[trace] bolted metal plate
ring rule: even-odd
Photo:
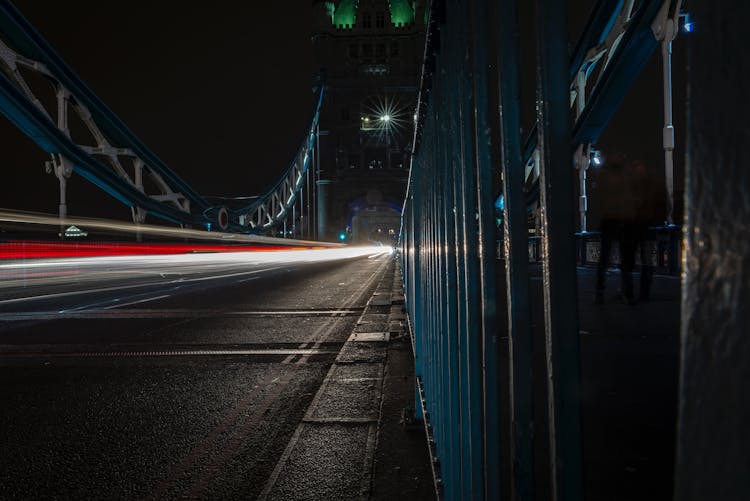
[[[388,342],[390,337],[390,332],[375,332],[359,333],[355,332],[350,335],[347,342]]]

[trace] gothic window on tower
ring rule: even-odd
[[[371,27],[371,14],[368,12],[364,12],[362,18],[362,24],[363,28],[368,29],[372,28]]]
[[[399,53],[399,46],[398,41],[391,41],[390,46],[390,56],[393,57],[398,57]]]
[[[342,107],[341,116],[342,120],[349,120],[350,118],[349,108],[348,107],[344,107],[343,109]]]
[[[385,13],[382,11],[380,11],[376,13],[376,27],[379,28],[384,28],[385,24]]]
[[[349,57],[353,59],[357,58],[359,54],[359,48],[357,44],[353,44],[349,45]]]

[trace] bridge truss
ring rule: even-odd
[[[674,205],[674,178],[673,154],[675,139],[672,118],[671,59],[672,43],[679,31],[682,0],[653,1],[616,0],[603,0],[595,3],[590,16],[573,52],[570,63],[569,90],[571,110],[574,120],[572,135],[576,150],[574,161],[579,174],[579,229],[587,232],[587,218],[586,173],[596,153],[591,146],[598,140],[645,65],[660,45],[662,54],[664,85],[664,116],[663,145],[665,156],[664,170],[667,190],[668,223],[672,223],[672,213]],[[538,126],[534,125],[523,144],[522,155],[527,182],[533,185],[528,203],[538,202],[539,157]]]
[[[54,172],[60,183],[60,218],[67,216],[66,180],[75,172],[130,208],[135,223],[143,223],[147,214],[181,225],[232,232],[265,234],[283,225],[285,237],[287,221],[294,225],[300,220],[308,238],[312,237],[312,207],[310,197],[311,169],[314,159],[320,108],[323,96],[322,86],[311,125],[291,164],[269,190],[245,204],[229,206],[212,203],[187,184],[132,132],[91,90],[56,53],[10,1],[1,0],[0,8],[0,112],[52,157],[47,166],[48,172]],[[40,77],[49,82],[54,90],[54,104],[42,98],[29,82]],[[85,127],[85,140],[71,133],[72,115]]]

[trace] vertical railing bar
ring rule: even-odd
[[[419,257],[421,246],[420,232],[415,229],[420,213],[419,198],[421,191],[412,186],[408,208],[409,226],[406,232],[409,237],[404,253],[405,261],[409,264],[406,271],[408,292],[405,302],[408,306],[408,314],[412,321],[411,338],[414,355],[414,368],[415,379],[423,377],[423,351],[420,338],[417,333],[421,333],[421,312],[422,308],[421,299],[421,289],[417,277],[417,271],[421,264]],[[420,395],[418,385],[414,384],[415,399],[414,410],[416,420],[424,420]],[[421,176],[422,168],[418,162],[413,162],[411,168],[415,170],[415,176]]]
[[[449,43],[451,51],[451,66],[446,69],[451,83],[451,99],[450,112],[452,129],[449,136],[453,145],[453,151],[449,168],[453,178],[451,194],[452,212],[449,222],[454,229],[453,237],[449,242],[455,255],[456,289],[456,308],[457,320],[455,334],[457,347],[455,356],[458,365],[457,382],[460,393],[456,403],[459,419],[454,425],[460,438],[459,447],[454,457],[457,461],[460,473],[457,490],[461,499],[471,498],[471,464],[468,410],[468,374],[466,362],[467,347],[465,341],[466,324],[465,307],[466,300],[465,291],[465,258],[463,250],[465,242],[463,222],[464,217],[463,194],[463,179],[461,173],[464,161],[463,142],[463,124],[460,117],[462,96],[461,77],[462,66],[461,61],[460,5],[455,1],[447,4],[454,9],[447,11],[448,18],[452,20]]]
[[[446,403],[450,397],[450,387],[445,375],[446,369],[446,357],[445,342],[441,334],[441,327],[446,324],[445,318],[447,315],[444,285],[446,284],[445,275],[445,261],[446,257],[442,248],[442,232],[445,227],[442,216],[441,198],[437,196],[439,192],[438,178],[442,175],[439,157],[442,153],[439,142],[441,118],[440,112],[441,108],[437,107],[434,114],[433,159],[432,165],[434,170],[429,179],[430,186],[432,222],[431,247],[435,261],[433,271],[433,301],[436,306],[431,340],[436,352],[433,383],[436,395],[435,417],[435,426],[439,426],[440,432],[438,436],[440,466],[447,497],[451,497],[449,489],[452,484],[452,472],[449,457],[451,444],[449,440],[450,430],[449,416]],[[440,80],[437,80],[435,90],[439,100],[442,91]]]
[[[512,436],[511,447],[512,466],[511,495],[515,501],[531,501],[533,497],[533,453],[532,432],[533,410],[532,351],[531,319],[528,290],[528,240],[526,208],[523,186],[524,169],[521,164],[519,74],[520,65],[519,46],[518,6],[517,0],[502,0],[496,2],[496,25],[498,29],[498,70],[499,74],[501,151],[504,179],[506,276],[510,372],[510,404]]]
[[[446,456],[450,445],[447,441],[444,415],[445,397],[449,390],[446,386],[446,382],[442,379],[444,368],[442,341],[439,336],[440,328],[438,321],[446,315],[442,288],[438,288],[433,299],[439,311],[435,316],[436,325],[434,342],[436,349],[440,350],[441,356],[435,367],[436,376],[435,383],[437,391],[441,392],[440,405],[438,419],[440,419],[441,433],[439,437],[441,452],[440,456],[444,487],[446,491],[446,497],[450,498],[451,471]],[[434,170],[430,179],[430,188],[434,234],[432,244],[436,257],[434,272],[436,284],[444,284],[443,277],[444,255],[440,246],[440,229],[442,225],[442,214],[440,210],[440,201],[438,194],[436,180],[442,174],[439,160],[441,153],[440,144],[438,140],[440,134],[441,114],[440,106],[434,109],[433,154],[432,163]],[[436,102],[439,102],[441,90],[440,80],[436,79],[434,90]]]
[[[443,438],[445,453],[441,459],[441,464],[445,469],[445,481],[446,495],[448,499],[454,498],[455,479],[454,464],[451,460],[453,450],[453,432],[451,408],[450,403],[454,393],[451,383],[449,348],[450,338],[446,333],[450,328],[452,310],[450,302],[450,255],[445,245],[449,229],[446,223],[445,176],[445,157],[448,151],[445,141],[436,141],[438,156],[435,163],[439,170],[437,175],[433,177],[433,191],[436,195],[436,213],[437,229],[435,245],[440,258],[439,273],[440,295],[437,301],[441,306],[441,321],[436,330],[436,339],[441,349],[441,363],[439,368],[441,379],[440,384],[443,394],[441,413],[444,429]],[[444,118],[438,114],[435,122],[444,127]],[[444,82],[439,80],[439,88],[444,96]],[[441,133],[440,137],[445,137],[445,133]],[[443,110],[444,106],[437,109]]]
[[[488,0],[480,0],[472,3],[470,19],[473,36],[473,60],[474,126],[477,211],[478,219],[478,254],[480,289],[482,365],[482,387],[484,494],[485,499],[501,499],[501,487],[502,483],[501,466],[500,401],[500,369],[497,356],[499,347],[496,314],[496,226],[494,212],[494,187],[492,171],[496,163],[492,156],[489,120],[489,85],[488,70],[490,63],[487,49],[490,45],[488,24],[489,16]]]
[[[445,116],[441,123],[448,129],[442,137],[446,150],[444,161],[446,181],[443,186],[446,235],[444,245],[449,257],[449,266],[446,278],[446,286],[450,292],[447,303],[453,315],[449,322],[445,323],[444,335],[449,340],[451,373],[450,386],[453,392],[449,403],[451,420],[450,425],[452,436],[451,444],[452,452],[450,459],[452,475],[451,495],[458,499],[464,499],[468,497],[465,487],[468,483],[467,479],[470,469],[465,452],[468,439],[468,431],[464,425],[469,423],[465,419],[465,365],[463,359],[464,346],[462,342],[465,323],[463,304],[465,300],[462,289],[463,267],[463,254],[461,250],[463,240],[462,229],[460,161],[462,152],[460,139],[461,125],[458,119],[460,93],[456,73],[460,72],[459,43],[458,32],[455,21],[446,26],[443,32],[446,42],[446,62],[441,71],[441,79],[444,84],[444,102]],[[447,19],[455,18],[455,3],[448,2]]]
[[[435,328],[434,324],[439,306],[436,301],[435,288],[437,269],[437,258],[435,254],[433,234],[435,230],[434,199],[429,196],[425,196],[424,205],[427,218],[425,245],[425,252],[427,256],[426,280],[428,281],[427,301],[429,305],[429,313],[425,321],[425,342],[430,353],[429,364],[429,378],[427,382],[431,394],[428,403],[433,432],[435,439],[435,454],[437,459],[443,456],[442,431],[437,410],[440,389],[437,387],[436,368],[439,363],[436,344],[433,338]],[[427,194],[431,193],[431,179],[434,174],[434,163],[428,166],[426,164],[425,177],[423,181],[423,186]]]
[[[440,201],[441,223],[442,231],[439,242],[443,257],[444,296],[442,303],[446,309],[441,331],[445,353],[445,364],[443,370],[447,392],[445,415],[447,416],[448,454],[444,459],[447,468],[450,472],[450,483],[447,487],[451,499],[460,498],[461,476],[461,439],[460,426],[461,414],[460,395],[459,334],[460,330],[459,317],[458,271],[459,261],[455,244],[457,236],[457,230],[455,218],[455,180],[454,161],[456,150],[454,141],[455,115],[453,111],[454,93],[450,83],[449,70],[441,73],[442,109],[446,110],[445,116],[438,122],[444,127],[442,136],[443,153],[438,164],[442,166],[443,174],[435,179],[439,185],[435,191],[441,194]],[[446,54],[446,68],[451,66],[453,54],[452,47],[449,42]],[[450,35],[450,28],[446,26],[445,31]]]
[[[435,402],[435,426],[439,427],[438,442],[440,452],[438,456],[441,462],[441,471],[444,481],[450,481],[450,471],[447,459],[450,449],[450,444],[447,438],[449,431],[449,423],[446,423],[445,402],[450,391],[445,380],[445,351],[440,333],[444,318],[446,314],[444,300],[445,293],[442,287],[445,283],[444,276],[444,256],[440,248],[440,231],[441,225],[440,202],[439,198],[432,196],[431,201],[431,211],[433,215],[431,241],[434,262],[433,275],[433,301],[435,305],[435,313],[432,326],[431,339],[436,355],[435,359],[433,383],[436,397]],[[436,161],[432,163],[438,170],[430,178],[430,192],[435,194],[435,178],[439,173],[439,165]],[[439,118],[436,114],[436,123]]]
[[[458,393],[451,404],[455,409],[455,419],[453,423],[457,446],[452,459],[456,462],[457,476],[457,490],[461,499],[470,497],[470,476],[471,469],[470,456],[466,451],[470,447],[468,421],[466,413],[468,403],[466,360],[465,356],[466,348],[464,337],[466,322],[464,305],[466,301],[464,286],[464,274],[465,265],[463,251],[464,238],[462,221],[464,216],[462,204],[463,188],[460,172],[462,168],[462,154],[460,142],[461,126],[458,115],[459,111],[458,100],[460,88],[452,87],[451,98],[451,123],[454,129],[449,131],[454,147],[448,166],[452,179],[450,193],[451,208],[446,222],[452,230],[452,236],[446,243],[454,257],[452,270],[456,277],[453,285],[454,295],[451,305],[455,310],[455,328],[449,328],[447,332],[454,340],[452,358],[455,367],[454,380]],[[449,70],[450,75],[457,73],[457,71]],[[453,38],[452,48],[457,45]]]
[[[445,454],[445,443],[443,435],[443,429],[440,412],[440,404],[442,400],[442,389],[439,383],[439,367],[441,362],[439,346],[435,341],[436,323],[441,312],[436,289],[439,277],[439,257],[436,252],[435,243],[436,222],[435,213],[435,197],[429,197],[427,204],[430,217],[427,249],[430,257],[429,276],[429,298],[432,312],[428,319],[429,327],[427,334],[427,338],[431,352],[430,365],[430,375],[429,386],[431,394],[430,407],[430,415],[436,442],[436,458],[443,458]],[[434,173],[434,162],[430,169],[432,174],[426,181],[428,193],[432,192],[432,184]]]
[[[482,397],[481,310],[479,295],[478,239],[477,232],[474,158],[476,141],[473,116],[474,90],[473,54],[471,41],[473,33],[470,29],[470,17],[467,10],[474,3],[464,1],[455,16],[458,32],[457,55],[458,71],[456,71],[458,87],[456,94],[459,107],[456,114],[460,129],[456,137],[460,139],[461,146],[460,165],[461,192],[460,217],[462,240],[463,272],[463,297],[464,323],[462,359],[464,363],[463,375],[465,382],[462,389],[467,393],[463,399],[462,414],[465,418],[464,438],[468,446],[464,448],[468,457],[463,462],[469,473],[464,479],[466,499],[481,499],[485,497],[484,490]]]
[[[580,397],[580,359],[575,258],[575,217],[569,108],[567,32],[567,3],[556,0],[537,0],[537,112],[540,135],[539,143],[542,157],[540,180],[543,223],[543,272],[546,352],[548,377],[548,396],[552,497],[554,501],[582,500]]]

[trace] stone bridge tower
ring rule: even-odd
[[[345,240],[357,243],[377,242],[388,243],[394,241],[398,233],[401,209],[407,181],[418,86],[423,55],[425,24],[424,0],[314,0],[314,18],[313,41],[315,58],[326,80],[327,90],[320,120],[320,171],[318,185],[318,235],[321,240]]]

